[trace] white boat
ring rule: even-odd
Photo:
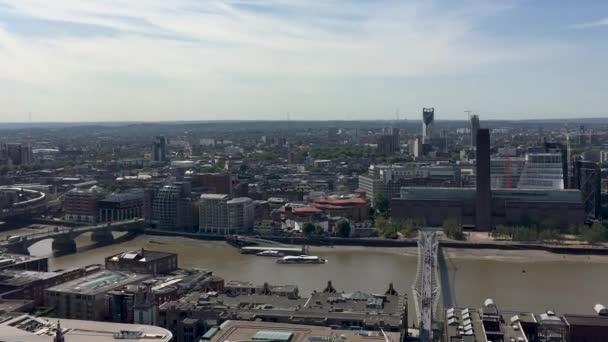
[[[274,250],[265,250],[267,251],[263,251],[256,254],[258,256],[277,257],[283,257],[284,255],[284,253]]]
[[[324,259],[317,256],[301,255],[297,256],[286,256],[282,258],[277,260],[277,263],[282,264],[323,264],[327,262],[328,261]]]

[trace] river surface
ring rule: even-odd
[[[53,257],[50,240],[41,241],[29,248],[32,255],[49,257],[49,269],[57,269],[103,263],[104,258],[115,253],[141,248],[179,253],[179,267],[207,269],[228,280],[246,280],[258,283],[297,284],[302,294],[323,289],[330,279],[336,289],[345,291],[360,290],[374,292],[384,292],[391,281],[400,293],[407,293],[410,300],[410,322],[414,314],[411,287],[415,278],[417,259],[416,248],[325,247],[311,247],[311,253],[327,259],[329,263],[322,265],[279,265],[271,258],[240,254],[237,249],[223,242],[195,240],[179,237],[139,236],[131,240],[108,246],[91,248],[90,235],[84,234],[76,238],[80,253]],[[563,313],[594,314],[592,306],[596,303],[608,304],[608,256],[566,256],[534,251],[502,251],[490,250],[478,251],[450,249],[446,251],[449,283],[456,307],[480,307],[486,298],[493,298],[501,309],[540,312],[550,309]],[[2,232],[0,238],[11,233]]]

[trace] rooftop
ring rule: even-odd
[[[95,342],[114,341],[118,339],[124,339],[128,336],[130,341],[169,342],[173,336],[169,331],[159,327],[146,325],[127,324],[92,321],[62,319],[59,322],[64,337],[65,342],[97,341]],[[59,326],[56,319],[43,318],[26,315],[21,316],[10,318],[0,323],[0,335],[3,341],[36,342],[52,342]]]
[[[81,278],[58,285],[47,289],[46,291],[62,292],[67,293],[81,293],[89,295],[94,295],[107,292],[118,287],[144,280],[150,277],[149,275],[105,270]]]
[[[206,200],[228,200],[229,198],[230,197],[226,194],[202,194],[200,197],[201,199]]]
[[[590,315],[583,315],[565,314],[563,316],[568,324],[568,325],[587,326],[597,326],[608,327],[608,316]]]
[[[26,255],[17,254],[3,253],[0,252],[0,269],[16,264],[33,261],[34,260],[39,260],[46,259],[48,258],[42,257],[38,257]]]
[[[124,252],[111,256],[106,259],[111,262],[128,261],[133,261],[148,262],[177,254],[168,252],[154,251],[141,249],[137,250]]]
[[[386,333],[386,337],[380,332],[334,330],[328,327],[311,326],[307,325],[286,324],[266,322],[232,321],[230,320],[225,322],[218,328],[206,335],[206,340],[212,342],[235,341],[250,341],[254,340],[265,341],[313,342],[328,342],[349,341],[353,342],[374,341],[383,341],[398,342],[400,337],[398,333]]]

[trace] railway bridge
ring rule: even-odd
[[[29,254],[29,247],[38,242],[49,239],[53,239],[52,246],[53,251],[67,253],[76,251],[76,245],[75,238],[80,235],[86,233],[92,233],[91,238],[93,241],[106,244],[112,243],[114,239],[112,231],[136,231],[143,230],[144,226],[144,219],[136,219],[134,220],[119,221],[97,225],[78,227],[56,227],[47,231],[24,235],[8,237],[7,240],[0,241],[0,248],[10,253],[25,254]]]

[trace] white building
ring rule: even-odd
[[[521,189],[564,189],[564,175],[561,153],[531,153],[526,155],[525,160],[525,164],[517,187]]]
[[[243,197],[232,199],[227,195],[223,194],[202,194],[199,206],[199,232],[204,233],[224,235],[233,234],[246,231],[253,228],[254,216],[254,203],[252,199]]]

